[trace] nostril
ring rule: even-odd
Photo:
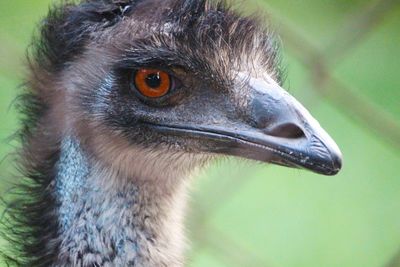
[[[292,123],[284,123],[286,124],[281,124],[274,127],[269,131],[268,130],[268,134],[274,136],[278,137],[296,139],[300,138],[305,137],[305,135],[302,129],[296,125]]]

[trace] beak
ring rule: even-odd
[[[252,99],[246,109],[247,117],[246,123],[242,122],[232,122],[228,124],[210,125],[206,122],[202,125],[182,126],[178,124],[172,125],[151,125],[162,132],[177,136],[190,137],[201,141],[203,151],[232,155],[292,167],[304,168],[325,175],[336,175],[342,167],[342,155],[337,145],[303,106],[293,97],[272,80],[249,78],[248,82],[251,91]]]
[[[253,99],[251,103],[250,114],[253,126],[252,130],[241,131],[237,132],[237,137],[249,143],[247,147],[237,154],[258,160],[270,162],[290,167],[298,167],[307,169],[325,175],[334,175],[338,173],[342,165],[342,155],[337,145],[327,133],[303,106],[298,101],[271,79],[267,80],[263,79],[250,78],[249,82],[253,95]]]

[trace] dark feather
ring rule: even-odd
[[[54,198],[53,190],[61,138],[58,134],[57,122],[53,121],[51,100],[57,92],[53,91],[55,80],[71,63],[76,61],[85,51],[89,43],[108,29],[118,26],[124,19],[134,13],[136,7],[148,1],[142,0],[87,0],[77,3],[70,1],[52,6],[46,18],[42,21],[38,35],[34,37],[28,60],[30,65],[31,74],[27,82],[25,93],[20,97],[19,104],[22,125],[19,135],[19,140],[22,145],[19,156],[18,168],[23,178],[16,180],[17,185],[9,197],[12,201],[7,206],[6,214],[3,221],[6,231],[5,235],[10,242],[10,248],[4,251],[4,259],[9,265],[24,266],[51,266],[58,254],[59,247],[57,213],[58,204]],[[270,32],[266,31],[261,22],[255,18],[241,16],[229,9],[223,1],[189,0],[152,0],[159,5],[169,4],[155,21],[162,23],[171,23],[176,26],[169,37],[158,35],[155,29],[151,38],[134,44],[138,49],[128,49],[121,64],[126,66],[129,58],[137,63],[152,59],[155,52],[165,62],[169,60],[175,63],[181,59],[186,67],[205,73],[204,79],[211,75],[222,83],[226,83],[227,68],[233,68],[237,63],[239,54],[246,49],[254,54],[262,55],[260,64],[275,77],[280,78],[279,57],[276,40]],[[173,42],[177,50],[154,48],[154,38],[162,42],[167,48],[171,48]],[[220,50],[224,50],[228,56],[224,58],[216,57]],[[159,32],[163,30],[160,24]],[[257,47],[253,46],[257,40]],[[143,53],[144,49],[148,54]]]

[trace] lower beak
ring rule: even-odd
[[[156,129],[168,134],[194,138],[202,140],[202,147],[204,151],[238,156],[265,162],[269,162],[290,167],[301,167],[325,175],[336,175],[342,167],[342,155],[337,145],[303,106],[299,102],[273,81],[269,82],[261,79],[250,79],[249,84],[252,90],[253,97],[248,109],[249,118],[246,123],[240,122],[231,122],[229,127],[222,125],[209,125],[205,122],[201,125],[153,125]]]
[[[315,134],[308,137],[292,139],[266,135],[262,133],[246,130],[235,130],[235,132],[226,129],[215,127],[189,126],[169,126],[153,125],[151,127],[171,135],[200,139],[207,144],[201,147],[202,151],[223,154],[237,156],[259,161],[272,163],[289,167],[302,168],[310,170],[314,172],[326,175],[334,175],[338,173],[341,168],[342,160],[341,153],[335,144],[329,139],[323,140]]]

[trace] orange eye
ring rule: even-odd
[[[156,98],[161,97],[165,95],[169,92],[171,85],[171,80],[169,74],[161,70],[144,68],[137,71],[134,78],[135,85],[138,91],[144,96],[151,98]]]

